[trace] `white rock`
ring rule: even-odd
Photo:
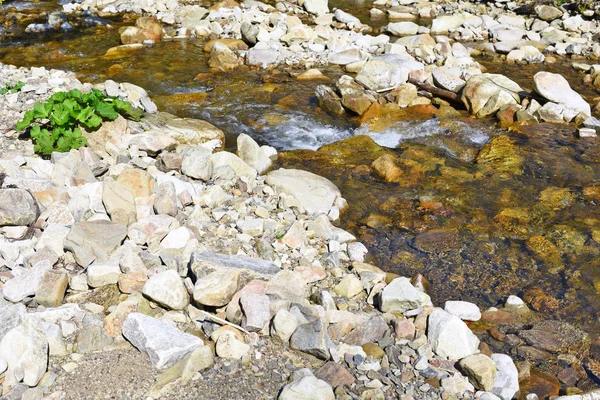
[[[226,331],[218,337],[216,344],[216,352],[218,356],[224,358],[237,359],[241,359],[250,350],[250,346],[238,340],[233,332],[229,331]]]
[[[8,369],[6,373],[4,383],[5,387],[11,387],[22,381],[25,384],[31,387],[36,386],[46,371],[48,363],[48,342],[42,328],[37,320],[32,318],[26,320],[20,325],[7,332],[0,342],[0,359],[5,360],[8,365]]]
[[[308,375],[285,386],[278,398],[280,400],[334,400],[335,398],[333,390],[327,382],[319,379],[312,375]]]
[[[147,354],[151,362],[158,368],[167,368],[174,364],[198,347],[203,346],[203,341],[197,337],[183,332],[168,323],[156,319],[140,313],[135,312],[128,315],[123,325],[123,336],[128,340],[139,350]]]
[[[180,227],[169,232],[165,238],[160,242],[161,247],[165,249],[181,249],[185,247],[185,246],[192,237],[192,232],[188,228],[184,227]]]
[[[450,359],[458,360],[473,354],[477,351],[479,344],[479,339],[473,334],[465,323],[459,318],[441,309],[435,309],[429,317],[428,324],[428,339],[431,344],[432,350],[441,357],[446,357]]]
[[[444,309],[449,313],[458,317],[463,320],[472,321],[477,321],[481,319],[481,314],[480,310],[478,306],[472,303],[464,301],[446,301]]]
[[[87,268],[87,279],[88,285],[94,288],[117,283],[120,275],[121,271],[118,261],[109,261],[105,262],[95,262]]]
[[[152,276],[146,283],[143,288],[142,293],[155,302],[167,308],[175,310],[181,310],[189,304],[189,295],[178,273],[174,270],[168,270]]]
[[[291,313],[285,309],[280,309],[277,313],[273,319],[271,330],[271,336],[276,337],[284,343],[288,343],[290,338],[297,328],[299,324],[297,318]]]
[[[272,161],[269,155],[270,149],[268,148],[263,149],[249,136],[245,134],[240,134],[237,139],[237,150],[238,156],[261,175],[267,172],[272,167]]]
[[[511,400],[519,390],[518,371],[511,357],[507,356],[509,355],[494,353],[491,358],[496,364],[497,370],[493,388],[492,388],[491,392],[495,394],[503,400]]]
[[[567,107],[575,110],[578,112],[582,112],[589,116],[591,115],[591,107],[580,95],[571,88],[567,80],[561,75],[543,71],[534,74],[534,90],[548,100],[559,104],[563,104]]]
[[[400,277],[395,279],[382,290],[380,297],[380,307],[382,312],[404,312],[428,305],[432,305],[429,295],[419,290],[413,286],[408,278],[404,277]]]

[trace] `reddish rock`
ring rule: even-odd
[[[355,379],[345,368],[338,364],[330,361],[323,365],[320,369],[315,372],[315,375],[317,378],[325,381],[335,388],[344,385],[350,385],[355,382]]]
[[[413,340],[415,336],[416,330],[414,323],[411,320],[395,318],[391,322],[392,325],[396,334],[396,338],[398,339]]]

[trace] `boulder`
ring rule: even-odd
[[[478,350],[479,340],[461,319],[441,309],[435,309],[429,317],[427,335],[433,351],[440,356],[455,360],[458,360],[473,354]]]
[[[581,112],[589,116],[591,115],[591,107],[580,95],[571,88],[567,80],[561,75],[543,71],[534,74],[534,90],[549,101],[564,105],[567,108],[576,110],[576,114]]]
[[[356,77],[356,81],[363,85],[368,89],[378,92],[383,92],[391,90],[406,82],[411,71],[424,69],[424,65],[409,56],[388,54],[388,55],[375,56],[365,63]]]
[[[260,146],[249,136],[245,134],[240,134],[237,139],[237,153],[239,157],[251,167],[257,170],[258,174],[265,174],[271,167],[272,163],[271,156],[277,155],[277,151],[272,146]]]
[[[0,360],[4,360],[8,363],[8,368],[5,374],[4,387],[11,387],[22,381],[25,384],[31,387],[35,387],[46,372],[48,364],[48,342],[42,327],[35,318],[25,319],[22,324],[17,326],[6,333],[0,342]]]
[[[142,293],[153,301],[168,309],[177,310],[181,310],[189,304],[189,295],[177,271],[173,270],[168,270],[152,276],[146,283],[143,288]]]
[[[501,400],[511,400],[519,390],[519,376],[518,371],[512,359],[508,355],[502,354],[492,354],[491,358],[495,362],[497,371],[496,374],[491,392],[501,398]]]
[[[108,260],[110,256],[121,244],[127,234],[127,229],[123,224],[108,221],[100,220],[98,221],[92,221],[78,222],[74,224],[64,241],[64,245],[65,249],[71,251],[79,265],[86,267],[94,261],[104,261]]]
[[[493,388],[496,375],[496,366],[494,361],[486,355],[480,354],[475,354],[464,358],[459,363],[461,368],[467,373],[475,387],[481,390],[488,391]]]
[[[477,321],[481,319],[481,314],[480,310],[478,306],[472,303],[464,301],[446,301],[444,307],[445,311],[462,319],[462,320],[473,321]]]
[[[332,182],[325,178],[307,171],[292,169],[280,169],[269,172],[266,176],[265,182],[280,192],[290,195],[299,201],[300,205],[308,212],[312,214],[324,213],[327,214],[334,205],[336,199],[340,198],[341,194],[338,188]]]
[[[470,112],[478,117],[482,117],[489,116],[494,114],[503,107],[512,104],[520,104],[520,99],[519,94],[522,90],[520,86],[503,75],[484,73],[486,74],[474,75],[469,79],[463,89],[461,98],[466,107]]]
[[[408,278],[404,277],[400,277],[395,279],[388,285],[384,288],[380,295],[380,309],[384,312],[404,312],[428,305],[432,305],[429,295],[418,289],[413,286]]]
[[[14,188],[8,188],[6,189],[0,189],[0,227],[5,226],[27,226],[35,222],[37,214],[37,205],[34,197],[27,190]]]
[[[147,354],[154,366],[158,368],[168,368],[199,347],[203,346],[203,341],[197,337],[183,332],[172,325],[140,313],[135,312],[129,314],[123,325],[123,335],[135,347],[139,350]]]

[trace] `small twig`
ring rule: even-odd
[[[203,310],[199,310],[202,314],[215,322],[222,324],[228,325],[237,329],[247,334],[251,333],[238,325],[225,320],[209,313]]]

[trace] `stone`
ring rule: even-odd
[[[407,82],[409,73],[416,70],[424,70],[423,65],[409,56],[387,54],[373,57],[364,64],[355,79],[367,88],[377,92],[382,92],[394,89],[400,85]]]
[[[519,390],[518,371],[512,359],[508,356],[504,354],[500,354],[494,353],[491,358],[495,362],[497,371],[493,386],[492,390],[490,391],[502,399],[500,400],[511,400]]]
[[[460,366],[467,374],[476,388],[481,390],[488,391],[493,388],[496,374],[496,366],[493,360],[488,356],[481,354],[475,354],[464,358],[459,362]]]
[[[77,352],[82,354],[99,351],[103,351],[105,347],[110,346],[113,342],[112,337],[108,334],[102,325],[88,325],[79,330],[76,337],[76,346]]]
[[[588,138],[597,137],[596,129],[594,128],[578,128],[577,132],[579,137],[582,138]]]
[[[37,264],[31,268],[23,271],[21,274],[9,280],[2,289],[2,293],[5,299],[12,302],[19,302],[27,297],[35,295],[46,273],[51,270],[52,264],[46,260]]]
[[[210,179],[213,173],[213,165],[210,156],[211,152],[207,149],[199,146],[191,150],[184,152],[181,167],[182,173],[192,178],[201,180],[206,182]]]
[[[0,342],[5,334],[11,330],[19,325],[27,313],[25,305],[21,304],[13,304],[6,302],[0,298]]]
[[[223,151],[211,155],[211,160],[213,164],[213,178],[216,178],[215,174],[219,167],[228,166],[232,168],[238,178],[244,178],[249,183],[254,182],[258,172],[235,154]]]
[[[293,197],[298,200],[301,206],[310,214],[318,214],[322,213],[327,214],[334,205],[336,199],[341,197],[340,191],[332,182],[327,179],[306,171],[295,169],[281,169],[269,172],[266,176],[265,182],[277,190]]]
[[[391,322],[392,326],[393,326],[396,338],[402,340],[408,340],[412,341],[414,339],[416,332],[416,328],[413,322],[409,319],[404,319],[394,318]]]
[[[189,295],[177,271],[173,270],[168,270],[152,276],[145,284],[142,290],[142,293],[151,300],[168,309],[177,310],[183,310],[189,303]]]
[[[429,317],[428,324],[428,338],[433,351],[441,357],[458,360],[473,354],[477,351],[479,344],[479,340],[461,319],[441,309],[435,309]]]
[[[312,14],[319,15],[325,14],[329,13],[328,0],[305,0],[299,5],[303,6],[306,11]]]
[[[95,262],[87,267],[87,282],[90,287],[95,288],[107,285],[116,284],[118,281],[121,271],[120,267],[117,261],[109,261],[105,262]]]
[[[548,5],[541,4],[535,7],[535,12],[538,17],[539,18],[544,21],[550,22],[554,20],[562,17],[563,11],[555,7]]]
[[[333,345],[327,331],[327,326],[325,322],[319,319],[313,321],[313,322],[301,325],[298,327],[290,339],[290,347],[293,349],[305,352],[323,360],[328,360],[330,356],[329,350]]]
[[[183,227],[179,227],[171,231],[161,240],[160,245],[163,249],[183,249],[186,245],[192,238],[193,234],[189,228]]]
[[[196,251],[192,254],[190,262],[190,270],[199,277],[223,268],[245,270],[264,275],[272,275],[278,273],[281,269],[270,261],[246,256],[222,254],[209,252]]]
[[[437,68],[433,70],[432,75],[434,81],[436,85],[444,89],[457,93],[465,86],[466,82],[462,79],[444,68]]]
[[[285,309],[280,309],[276,314],[273,319],[271,328],[270,333],[272,337],[277,338],[283,343],[287,343],[292,335],[295,331],[299,324],[297,318],[291,313]]]
[[[266,294],[271,295],[275,295],[283,299],[289,300],[293,302],[303,303],[308,296],[308,289],[306,280],[303,277],[301,273],[294,271],[286,270],[282,270],[272,277],[268,284]]]
[[[358,279],[354,274],[348,274],[336,285],[333,287],[333,291],[340,296],[344,297],[349,299],[363,292],[363,285],[360,279]]]
[[[571,88],[567,80],[561,75],[543,71],[534,74],[534,83],[533,87],[535,91],[548,100],[555,103],[562,104],[566,107],[575,110],[576,114],[581,112],[589,116],[591,115],[591,107],[580,95]]]
[[[138,245],[148,245],[150,248],[158,246],[160,242],[171,230],[179,227],[179,224],[175,218],[167,215],[151,215],[141,219],[137,222],[129,226],[127,234],[129,238]]]
[[[522,90],[520,86],[511,80],[502,75],[483,73],[485,74],[475,75],[468,79],[466,84],[463,89],[461,99],[470,112],[480,118],[494,114],[503,107],[512,104],[520,104],[520,99],[519,94]]]
[[[318,85],[315,90],[316,97],[320,108],[331,113],[335,115],[343,115],[345,112],[341,99],[335,91],[331,87],[324,85]]]
[[[238,360],[248,353],[250,349],[249,345],[239,340],[233,332],[226,331],[217,338],[216,343],[216,352],[219,357]]]
[[[183,332],[171,325],[167,323],[137,312],[129,314],[123,325],[123,335],[135,347],[139,350],[147,354],[154,366],[158,368],[167,368],[173,365],[192,352],[203,345],[203,341],[197,337]]]
[[[219,71],[224,72],[231,71],[235,69],[239,66],[243,64],[243,60],[240,58],[231,50],[225,45],[220,42],[214,43],[208,63],[212,71]]]
[[[4,387],[11,387],[22,381],[25,384],[31,387],[36,386],[46,371],[48,364],[48,343],[43,329],[36,319],[32,318],[22,321],[24,322],[6,333],[0,342],[0,359],[5,360],[8,365],[4,380]]]
[[[174,183],[169,181],[165,181],[160,184],[157,189],[154,200],[154,209],[156,213],[160,215],[162,214],[172,216],[174,217],[177,213],[178,209],[177,202],[177,196],[176,189]]]
[[[136,26],[127,27],[121,34],[121,42],[125,45],[129,44],[142,43],[148,40],[155,42],[161,42],[163,35],[163,31],[159,21],[151,17],[141,17],[136,20]]]
[[[282,390],[277,400],[334,400],[335,396],[331,386],[326,382],[315,377],[315,376],[310,375],[304,377],[285,386]]]
[[[432,305],[429,295],[419,290],[413,286],[408,278],[404,277],[400,277],[395,279],[382,290],[380,297],[380,309],[384,312],[404,312],[428,305]]]
[[[260,146],[249,136],[245,134],[240,134],[237,139],[237,155],[251,167],[257,170],[258,174],[262,175],[270,169],[272,165],[272,161],[269,154],[276,154],[276,150],[268,146]]]
[[[534,325],[532,329],[520,331],[519,336],[525,340],[529,345],[555,353],[564,353],[575,354],[581,357],[585,357],[588,353],[590,348],[590,338],[587,333],[565,322],[553,320],[547,320]]]
[[[114,215],[120,210],[127,215],[135,216],[135,198],[131,191],[128,190],[126,186],[116,181],[110,177],[104,178],[102,189],[102,200],[107,212],[114,220]]]
[[[385,30],[395,36],[400,36],[398,37],[415,35],[419,32],[419,27],[416,23],[409,21],[403,21],[399,22],[393,22],[388,24]]]
[[[444,310],[453,315],[457,316],[463,320],[472,321],[477,321],[481,319],[481,313],[478,306],[472,303],[463,301],[446,301],[445,303]]]
[[[382,316],[374,316],[367,321],[358,325],[344,338],[344,342],[352,345],[361,346],[367,343],[376,342],[383,338],[388,332],[388,326]]]
[[[45,273],[37,289],[35,299],[38,303],[46,307],[56,307],[60,305],[64,297],[69,281],[69,277],[67,271],[60,271],[50,270]]]
[[[65,248],[73,253],[75,259],[79,265],[86,267],[94,261],[104,261],[108,260],[110,256],[121,244],[127,234],[127,228],[121,224],[108,221],[93,221],[77,222],[66,237],[64,243]]]
[[[251,332],[257,332],[263,330],[271,318],[270,309],[270,300],[268,296],[262,294],[248,293],[243,293],[240,298],[240,302],[244,317],[242,323],[242,327]]]
[[[4,189],[0,189],[0,226],[28,226],[36,221],[38,207],[34,197],[27,190],[14,188],[6,188]]]
[[[265,68],[272,65],[276,65],[280,62],[281,56],[279,50],[273,49],[261,49],[254,47],[247,51],[246,56],[246,61],[248,65],[259,66]]]
[[[223,269],[212,272],[196,281],[194,288],[193,295],[194,300],[202,305],[220,307],[227,305],[231,300],[235,293],[240,289],[243,284],[242,279],[242,271],[233,269]]]
[[[351,386],[355,382],[355,378],[341,365],[331,361],[329,361],[320,368],[315,372],[315,377],[324,381],[325,381],[335,388],[345,385]]]
[[[152,193],[154,186],[154,179],[146,170],[135,168],[124,169],[119,175],[116,181],[127,188],[130,191],[134,198],[141,197],[149,197]]]

